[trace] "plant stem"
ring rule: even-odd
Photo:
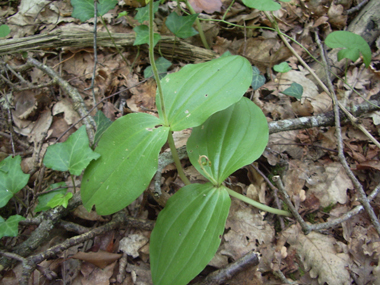
[[[103,25],[105,28],[108,34],[109,35],[112,42],[118,53],[122,58],[127,65],[129,65],[128,62],[119,49],[114,40],[112,36],[112,35],[107,27],[107,26],[103,18],[104,17],[100,17]]]
[[[172,153],[173,159],[175,163],[178,173],[182,181],[187,185],[191,184],[184,172],[178,155],[175,145],[172,132],[170,131],[169,130],[168,141],[169,145]]]
[[[157,86],[159,100],[160,102],[160,109],[165,125],[168,125],[167,115],[166,117],[162,88],[161,85],[160,80],[155,62],[154,55],[154,32],[153,27],[154,9],[153,0],[150,0],[149,5],[149,58],[152,69]]]
[[[290,217],[291,215],[290,213],[286,211],[273,208],[265,205],[253,200],[234,191],[226,187],[227,190],[229,194],[230,195],[243,201],[244,202],[254,206],[255,207],[261,210],[271,213]]]
[[[73,184],[74,194],[76,193],[76,189],[74,175],[71,175],[70,173],[71,179]]]
[[[206,49],[210,49],[210,48],[207,41],[201,25],[199,20],[198,17],[197,17],[195,21],[199,34],[200,37],[203,44]],[[193,8],[187,0],[185,0],[185,3],[187,7],[191,13],[192,15],[196,14],[196,13]]]

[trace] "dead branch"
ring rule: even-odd
[[[216,271],[208,275],[205,280],[199,283],[196,283],[196,285],[210,285],[223,284],[237,274],[251,267],[259,265],[259,257],[257,253],[253,252],[250,252],[245,255],[239,259],[223,268]]]
[[[50,49],[63,48],[67,47],[72,48],[76,48],[93,47],[94,38],[94,34],[90,32],[67,32],[57,31],[47,34],[30,36],[28,37],[14,39],[0,40],[0,56],[2,55],[13,54],[28,51],[35,51],[43,49]],[[162,36],[160,41],[156,48],[157,51],[161,51],[164,56],[168,58],[174,58],[193,62],[196,61],[206,61],[214,58],[218,55],[210,50],[192,45],[183,41],[175,41],[174,36]],[[113,33],[112,37],[115,43],[118,48],[125,47],[132,47],[135,40],[135,34],[119,33]],[[97,35],[97,45],[103,47],[114,47],[110,37],[106,32],[99,32]],[[147,45],[143,45],[142,48],[148,51]]]
[[[316,40],[321,50],[322,59],[325,65],[325,72],[327,79],[327,83],[333,100],[334,114],[337,141],[338,145],[338,156],[339,160],[356,189],[358,193],[360,202],[363,206],[368,214],[376,230],[380,235],[380,224],[378,219],[373,209],[370,204],[362,185],[353,173],[348,164],[345,158],[344,153],[344,147],[342,135],[341,130],[341,125],[339,108],[338,101],[330,76],[330,68],[325,56],[325,51],[320,41],[317,32],[316,34]]]
[[[85,124],[88,136],[91,143],[94,141],[96,125],[94,120],[91,116],[87,116],[88,111],[82,98],[77,89],[73,87],[66,81],[61,78],[54,70],[47,66],[41,63],[33,58],[28,58],[27,62],[41,70],[51,77],[54,81],[58,83],[61,88],[72,98],[74,105],[75,110],[77,110],[78,114],[82,117]]]

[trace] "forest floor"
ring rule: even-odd
[[[380,284],[380,246],[378,217],[380,213],[380,160],[378,142],[380,135],[380,113],[373,105],[380,105],[380,75],[379,71],[380,45],[378,27],[373,26],[378,38],[368,40],[372,51],[372,63],[367,69],[361,58],[333,71],[340,77],[330,81],[341,105],[360,118],[356,127],[347,118],[337,130],[334,120],[333,101],[276,33],[264,12],[244,6],[241,1],[192,1],[206,11],[200,14],[201,23],[211,50],[205,49],[199,36],[176,40],[187,44],[188,53],[177,51],[174,36],[165,25],[165,19],[176,6],[176,2],[161,3],[155,21],[155,29],[166,41],[156,49],[157,58],[164,56],[168,65],[163,72],[176,72],[185,65],[207,61],[228,51],[245,57],[261,72],[265,81],[259,88],[247,90],[246,95],[262,109],[270,126],[269,144],[261,158],[231,175],[228,182],[230,188],[250,198],[275,208],[288,206],[282,193],[286,191],[298,217],[285,218],[264,212],[233,198],[221,245],[209,265],[190,284],[212,284]],[[6,221],[12,214],[27,218],[20,222],[15,237],[4,236],[0,241],[1,284],[17,284],[23,280],[33,284],[152,284],[149,263],[149,239],[155,220],[169,197],[184,185],[178,176],[174,163],[163,168],[160,182],[162,194],[158,199],[155,195],[154,183],[134,202],[121,212],[126,215],[100,216],[95,211],[89,212],[81,205],[80,194],[81,175],[75,178],[76,192],[66,208],[60,207],[39,213],[35,212],[40,194],[51,190],[54,183],[64,182],[73,193],[73,182],[67,172],[54,171],[43,166],[42,161],[48,146],[65,140],[83,124],[77,103],[94,115],[99,109],[111,121],[133,112],[156,113],[156,83],[152,77],[144,78],[144,71],[150,64],[146,45],[133,46],[133,42],[116,42],[123,58],[107,36],[106,27],[114,36],[119,33],[133,38],[134,28],[140,24],[135,18],[140,2],[133,0],[122,0],[97,23],[97,31],[107,39],[98,39],[97,60],[93,85],[95,61],[93,43],[94,18],[82,23],[71,16],[73,9],[69,1],[26,0],[22,1],[0,1],[1,24],[10,26],[10,34],[0,42],[0,87],[1,96],[0,155],[2,160],[11,155],[20,155],[22,171],[31,174],[27,185],[0,210],[1,216]],[[375,1],[351,0],[341,1],[319,0],[292,0],[288,3],[281,2],[282,9],[273,12],[281,31],[299,43],[290,42],[293,49],[308,64],[316,70],[314,57],[322,61],[316,35],[323,41],[331,31],[346,30],[358,17],[365,4],[355,9],[362,1],[372,6]],[[191,181],[205,181],[183,153],[182,165]],[[295,81],[304,88],[301,100],[281,93]],[[182,149],[192,130],[175,133],[176,148]],[[58,77],[79,91],[79,101],[58,83]],[[12,38],[24,44],[18,49],[2,52]],[[275,72],[272,67],[286,61],[292,69],[285,73]],[[206,276],[227,266],[227,270],[205,283]],[[329,63],[333,66],[338,63],[336,55],[330,55]],[[243,259],[260,255],[258,264]],[[41,36],[42,40],[28,46],[27,41]],[[39,63],[56,73],[53,79]],[[89,35],[89,41],[76,38],[76,34]],[[25,65],[27,58],[33,58],[38,64]],[[237,265],[234,271],[228,271],[232,265]],[[129,13],[118,18],[123,10]],[[226,17],[221,19],[231,4]],[[325,76],[319,76],[328,85]],[[128,248],[119,247],[127,242]],[[165,145],[161,152],[169,151]]]

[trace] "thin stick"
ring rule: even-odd
[[[325,51],[319,39],[317,31],[316,34],[316,41],[321,50],[321,55],[323,60],[325,64],[325,70],[330,91],[333,97],[335,120],[336,134],[337,138],[338,148],[338,157],[341,163],[347,174],[351,180],[359,194],[359,199],[362,204],[367,212],[376,230],[380,235],[380,224],[378,219],[373,209],[370,204],[368,199],[362,186],[351,170],[345,158],[343,150],[343,141],[341,133],[340,117],[338,104],[337,103],[338,101],[333,87],[330,78],[330,74],[327,61],[325,55]]]

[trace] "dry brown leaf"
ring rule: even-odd
[[[151,275],[149,265],[143,262],[138,262],[140,263],[132,264],[128,263],[126,270],[127,272],[131,273],[133,283],[131,284],[142,285],[152,285],[153,283],[151,279]]]
[[[149,239],[146,237],[140,234],[132,234],[120,240],[119,249],[120,250],[126,254],[131,256],[135,258],[139,256],[139,251],[142,247],[148,243]]]
[[[323,165],[318,163],[313,164],[309,164],[310,178],[306,180],[308,188],[308,195],[312,193],[319,199],[322,207],[326,207],[332,204],[336,204],[337,202],[344,205],[347,201],[347,195],[346,193],[348,189],[353,189],[353,185],[351,181],[347,175],[343,167],[340,163],[336,162],[332,162],[330,163],[324,163]]]
[[[221,253],[224,255],[231,257],[236,260],[241,257],[249,251],[257,248],[257,244],[270,244],[274,237],[274,227],[264,220],[263,216],[250,206],[247,205],[241,201],[236,199],[232,199],[230,211],[226,224],[226,228],[229,229],[228,233],[224,235],[225,242],[223,243]]]
[[[86,263],[82,264],[81,269],[81,273],[83,274],[83,278],[81,280],[81,285],[108,285],[112,282],[109,281],[113,274],[115,266],[117,262],[114,262],[107,266],[102,269],[97,267],[90,263]]]
[[[96,252],[78,252],[71,257],[77,259],[85,261],[90,263],[102,269],[103,269],[117,260],[122,256],[122,254],[118,254],[112,253],[105,251],[100,251]]]
[[[103,218],[103,217],[97,214],[96,211],[92,210],[91,212],[88,212],[83,205],[81,205],[75,209],[73,213],[76,217],[86,220],[93,221],[101,221],[103,222],[107,220]]]
[[[344,7],[341,5],[336,5],[332,2],[330,7],[328,11],[329,23],[334,27],[338,29],[343,29],[346,25],[348,16],[344,14]]]
[[[200,13],[200,12],[204,11],[211,14],[215,12],[220,12],[221,10],[222,2],[219,0],[189,0],[190,5],[192,6],[196,13]]]
[[[312,278],[318,278],[319,285],[324,283],[338,285],[347,285],[351,284],[351,279],[350,274],[347,268],[351,263],[349,256],[346,252],[346,245],[337,241],[331,236],[323,235],[314,231],[305,236],[298,225],[294,225],[282,233],[287,238],[287,242],[290,244],[290,248],[295,248],[306,270],[308,270]]]
[[[52,112],[54,116],[61,113],[64,113],[64,118],[68,125],[71,125],[76,122],[81,118],[75,110],[73,104],[68,100],[70,99],[65,98],[55,104],[53,108]]]

